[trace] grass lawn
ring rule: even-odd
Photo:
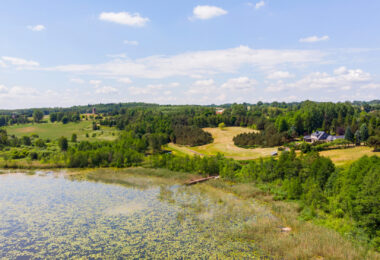
[[[214,139],[213,143],[201,146],[194,147],[182,146],[176,144],[170,143],[167,147],[178,154],[185,154],[192,155],[196,154],[201,155],[215,155],[218,153],[223,153],[226,157],[233,158],[237,160],[243,160],[256,159],[262,157],[270,156],[273,151],[277,151],[277,147],[269,148],[261,148],[247,149],[238,147],[234,145],[233,141],[233,137],[241,133],[253,132],[256,131],[248,128],[238,127],[226,127],[223,131],[219,128],[204,128],[203,130],[211,133]]]
[[[375,155],[380,156],[380,152],[373,152],[373,148],[372,148],[365,146],[356,146],[358,147],[354,147],[345,149],[337,149],[333,150],[321,151],[320,154],[322,156],[329,157],[337,166],[341,166],[347,164],[349,164],[365,155],[370,156]]]
[[[113,140],[117,138],[118,132],[115,128],[111,128],[102,126],[100,130],[94,131],[92,129],[92,121],[82,121],[78,123],[73,123],[71,122],[67,124],[57,123],[42,123],[38,124],[34,123],[17,125],[6,127],[6,129],[9,135],[14,135],[20,137],[27,135],[36,134],[40,137],[45,139],[48,138],[54,140],[62,136],[66,137],[70,139],[72,134],[76,133],[79,141],[86,140],[90,141],[99,140]],[[86,133],[88,133],[89,137],[86,137]],[[92,137],[94,133],[96,136]]]

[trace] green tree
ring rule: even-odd
[[[38,138],[37,140],[36,138],[35,145],[36,146],[42,148],[46,147],[45,146],[45,143],[42,139]]]
[[[73,143],[77,142],[77,134],[73,133],[71,137],[71,142],[75,142]]]
[[[38,123],[42,121],[40,120],[42,120],[44,115],[42,111],[40,110],[34,110],[33,115],[34,122]]]
[[[289,127],[287,122],[285,118],[282,118],[280,121],[278,128],[278,130],[280,133],[283,132],[288,131]]]
[[[57,121],[57,113],[50,113],[49,117],[51,122],[53,123]]]
[[[299,115],[298,114],[295,118],[294,123],[295,128],[298,135],[303,135],[304,133],[304,125],[302,117]]]
[[[23,136],[21,140],[22,144],[28,146],[30,146],[32,144],[31,141],[30,137],[28,136]]]
[[[225,124],[226,123],[223,122],[219,123],[218,127],[222,130],[226,129],[225,128]]]
[[[345,136],[344,136],[346,140],[350,141],[351,142],[355,141],[354,140],[354,134],[352,132],[350,127],[348,126],[345,131]]]
[[[66,116],[65,115],[62,119],[62,123],[65,124],[67,124],[69,121],[68,117]]]
[[[360,146],[362,138],[361,135],[361,131],[357,130],[355,133],[354,137],[355,139],[355,144],[356,146]]]
[[[380,136],[378,135],[376,136],[372,136],[368,138],[368,145],[371,147],[373,147],[375,151],[376,151],[380,150]]]
[[[367,141],[367,140],[369,137],[369,133],[368,128],[366,124],[362,124],[360,128],[360,131],[361,141]]]
[[[68,147],[68,142],[67,138],[63,137],[62,137],[58,139],[58,145],[62,152],[63,151],[67,151]]]

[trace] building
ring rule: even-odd
[[[337,139],[344,139],[344,136],[340,135],[338,136],[334,136],[330,135],[323,131],[317,131],[308,136],[304,136],[304,141],[307,142],[313,143],[318,141],[325,142],[329,142],[333,141]]]
[[[220,115],[223,114],[223,113],[225,109],[219,108],[217,108],[216,111],[217,116],[219,113]]]

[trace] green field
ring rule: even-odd
[[[81,121],[77,123],[71,122],[67,124],[57,123],[39,123],[41,124],[34,123],[10,126],[5,128],[9,135],[15,135],[16,137],[29,136],[33,134],[37,134],[40,138],[53,140],[58,138],[62,136],[66,137],[70,139],[72,134],[76,133],[79,141],[86,140],[90,141],[101,140],[115,140],[118,135],[118,131],[114,128],[107,127],[101,126],[101,129],[96,131],[92,130],[92,121]],[[87,133],[90,137],[85,137]]]
[[[237,160],[245,160],[256,159],[262,157],[266,157],[270,156],[272,152],[277,151],[277,147],[267,148],[260,148],[248,149],[242,148],[235,146],[233,141],[233,137],[241,133],[254,132],[254,130],[248,128],[240,127],[227,127],[222,130],[219,128],[204,128],[204,130],[212,134],[214,139],[213,143],[205,145],[195,147],[181,146],[176,144],[170,143],[167,147],[178,154],[185,154],[192,155],[196,154],[201,155],[215,155],[220,153],[229,158],[233,158]]]

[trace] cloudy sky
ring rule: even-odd
[[[353,1],[349,0],[288,1],[278,0],[247,1],[231,0],[188,1],[168,0],[68,0],[62,1],[40,0],[1,0],[0,17],[0,108],[17,108],[51,106],[66,106],[97,103],[142,101],[164,104],[217,104],[233,102],[282,101],[299,101],[307,99],[319,101],[370,100],[380,98],[380,1],[374,0]]]

